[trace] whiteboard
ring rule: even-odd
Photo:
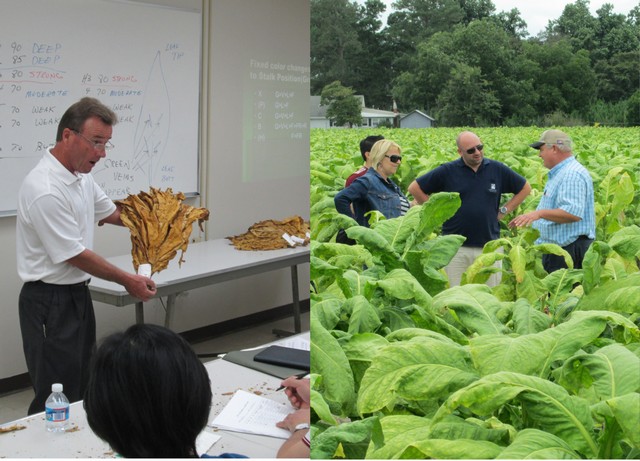
[[[115,147],[93,168],[92,175],[110,198],[117,199],[154,187],[192,194],[198,192],[198,149],[201,18],[200,12],[127,1],[105,0],[1,0],[0,5],[0,185],[0,214],[15,214],[18,190],[25,175],[36,165],[47,147],[55,143],[58,122],[67,108],[84,96],[95,97],[114,110],[120,121],[113,128],[112,143]]]

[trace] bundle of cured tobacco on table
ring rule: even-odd
[[[136,272],[140,264],[151,264],[151,274],[159,272],[167,267],[169,262],[176,256],[177,251],[181,251],[179,266],[183,261],[183,253],[187,250],[193,222],[197,220],[201,230],[203,222],[209,219],[209,211],[205,208],[198,208],[182,203],[185,199],[184,193],[180,192],[174,194],[171,188],[167,188],[165,192],[151,187],[149,193],[142,191],[136,195],[130,195],[125,199],[114,202],[121,207],[121,219],[125,226],[129,228],[131,235],[133,265]]]
[[[236,249],[243,250],[269,250],[280,249],[300,245],[308,245],[310,228],[309,223],[304,221],[300,216],[292,216],[281,221],[271,220],[267,220],[258,222],[249,227],[248,231],[243,234],[226,238],[230,240]]]

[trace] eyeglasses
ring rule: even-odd
[[[95,142],[89,139],[76,130],[71,129],[75,134],[79,136],[92,145],[95,150],[101,151],[105,151],[113,149],[115,147],[109,140],[105,143]]]
[[[470,155],[471,155],[477,150],[481,152],[483,149],[483,144],[479,144],[466,150],[465,152]]]
[[[390,159],[391,162],[395,164],[396,163],[400,162],[402,160],[402,156],[398,155],[394,155],[388,156],[390,155],[385,155],[385,157]]]

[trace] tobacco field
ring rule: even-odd
[[[536,245],[537,230],[507,228],[506,222],[516,214],[534,210],[541,196],[548,171],[530,144],[539,139],[543,127],[475,129],[485,146],[485,157],[502,161],[528,179],[533,189],[524,203],[501,224],[501,238],[487,244],[481,257],[464,273],[462,286],[450,288],[443,269],[464,241],[462,236],[440,236],[440,225],[455,213],[460,203],[457,194],[435,193],[425,205],[412,207],[404,217],[387,220],[376,214],[370,217],[371,228],[357,226],[353,219],[336,213],[332,198],[344,185],[345,178],[363,163],[357,143],[368,134],[382,134],[402,146],[402,163],[393,179],[405,193],[410,182],[438,165],[458,157],[454,141],[459,128],[311,130],[311,264],[312,458],[426,459],[639,459],[640,451],[640,131],[636,128],[562,127],[573,139],[576,158],[588,169],[593,178],[596,201],[597,236],[585,259],[583,269],[566,269],[547,274],[541,266],[542,253],[563,254],[556,245]],[[492,289],[485,284],[496,260],[502,260],[502,282]],[[334,243],[339,228],[358,243],[352,246]]]

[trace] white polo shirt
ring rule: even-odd
[[[24,179],[18,195],[16,248],[18,274],[23,281],[41,281],[54,284],[72,284],[82,282],[88,278],[86,273],[65,262],[86,249],[92,249],[93,245],[95,223],[111,215],[117,208],[95,182],[91,174],[72,174],[52,155],[49,148],[35,168]]]

